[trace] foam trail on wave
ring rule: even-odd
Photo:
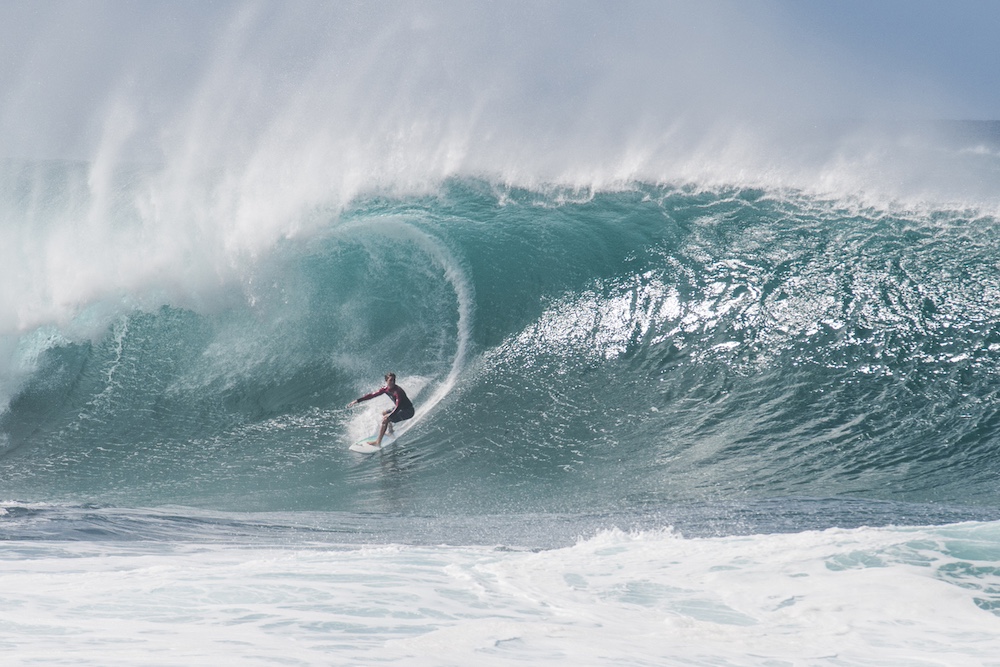
[[[398,434],[405,433],[428,414],[453,390],[459,376],[465,368],[471,336],[473,317],[474,291],[471,282],[459,262],[443,243],[431,235],[406,222],[396,219],[382,220],[382,228],[391,232],[392,237],[410,242],[428,256],[443,273],[445,278],[454,291],[457,303],[457,336],[455,353],[447,376],[435,389],[430,398],[422,402],[414,417],[406,422],[397,430]],[[340,229],[345,232],[365,225],[361,222],[346,225]],[[418,383],[422,386],[422,378]]]

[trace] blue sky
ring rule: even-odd
[[[893,80],[902,78],[913,86],[925,81],[949,95],[947,105],[953,117],[1000,120],[1000,1],[988,0],[783,0],[774,7],[785,15],[791,29],[800,31],[801,38],[834,59],[839,58],[891,86]]]

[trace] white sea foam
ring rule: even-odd
[[[79,665],[297,664],[503,665],[527,662],[546,665],[878,665],[985,665],[1000,652],[999,618],[986,608],[1000,583],[994,559],[998,549],[996,524],[966,524],[940,528],[832,530],[791,534],[685,539],[669,531],[639,533],[605,532],[572,547],[534,553],[475,547],[410,547],[406,546],[262,548],[247,545],[8,542],[0,555],[4,605],[0,611],[0,641],[9,665],[70,661]]]

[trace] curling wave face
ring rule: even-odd
[[[560,511],[799,495],[975,505],[996,503],[998,331],[997,219],[989,215],[943,207],[893,211],[793,192],[635,184],[613,191],[519,189],[480,180],[454,179],[433,195],[364,199],[311,225],[312,232],[278,241],[231,276],[216,277],[174,299],[166,284],[98,298],[67,320],[4,336],[3,474],[10,498],[151,505],[176,503],[220,508],[404,511],[413,506],[444,512]],[[370,429],[374,414],[344,411],[341,407],[391,369],[417,404],[418,419],[401,443],[376,466],[360,463],[344,450],[346,442]]]

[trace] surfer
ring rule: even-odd
[[[382,440],[387,431],[390,435],[393,431],[391,424],[412,418],[415,412],[413,405],[402,388],[396,384],[396,377],[394,373],[387,373],[384,378],[386,384],[381,389],[365,395],[349,403],[347,407],[352,407],[361,402],[369,400],[378,396],[384,394],[393,400],[395,406],[391,409],[383,411],[383,416],[378,435],[374,443],[374,447],[380,447]]]

